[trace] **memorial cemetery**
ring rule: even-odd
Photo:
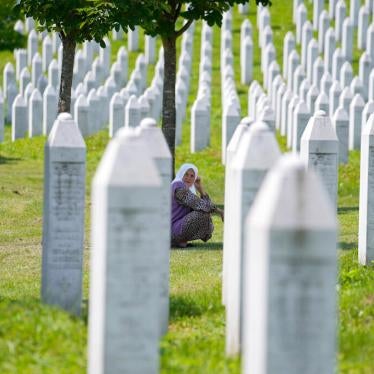
[[[346,373],[374,373],[374,0],[273,0],[269,7],[252,1],[234,5],[223,12],[221,27],[196,18],[177,40],[175,90],[175,154],[164,127],[165,79],[170,57],[158,35],[148,35],[139,25],[125,30],[117,26],[104,35],[102,42],[82,40],[75,47],[70,106],[66,106],[66,80],[61,86],[66,52],[58,34],[41,30],[33,18],[24,16],[11,22],[18,44],[11,48],[0,39],[0,373],[243,373],[247,374]],[[182,163],[195,163],[209,195],[224,211],[224,222],[213,215],[214,232],[209,242],[197,241],[183,249],[170,246],[171,197],[170,182]]]

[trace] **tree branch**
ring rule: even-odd
[[[189,19],[183,26],[181,29],[177,30],[175,34],[176,34],[176,37],[178,37],[184,33],[189,27],[192,24],[193,20],[194,19]]]

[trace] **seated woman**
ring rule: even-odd
[[[171,237],[172,241],[172,246],[182,247],[183,248],[187,246],[187,242],[194,240],[200,239],[205,242],[211,238],[214,227],[211,218],[211,214],[215,213],[220,215],[223,221],[223,210],[219,209],[210,199],[208,195],[204,190],[202,184],[201,179],[198,175],[198,171],[195,165],[186,163],[181,166],[175,178],[171,183],[172,197]],[[196,189],[199,193],[200,197],[197,196]]]

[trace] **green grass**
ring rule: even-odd
[[[41,241],[44,137],[10,142],[10,125],[6,129],[6,140],[0,147],[0,225],[0,373],[84,373],[86,369],[87,313],[89,240],[85,240],[84,286],[84,305],[82,318],[71,317],[63,311],[40,303]],[[222,223],[214,217],[215,231],[213,237],[207,244],[200,242],[191,250],[173,250],[171,257],[171,308],[169,332],[161,342],[161,372],[168,373],[240,373],[240,359],[226,359],[224,355],[224,310],[221,303]],[[374,373],[374,269],[359,266],[357,262],[358,200],[359,182],[359,152],[351,152],[349,164],[341,166],[339,172],[339,202],[340,241],[339,260],[339,342],[338,362],[341,373]],[[220,29],[214,29],[213,52],[211,135],[211,146],[204,151],[191,155],[189,151],[190,109],[197,92],[201,24],[197,23],[195,32],[190,94],[188,100],[187,118],[183,126],[183,143],[177,149],[176,162],[177,166],[186,161],[197,163],[208,192],[218,204],[223,204],[224,169],[221,164],[221,95],[219,57]],[[87,139],[86,239],[90,234],[90,220],[89,216],[91,180],[108,140],[107,132],[103,131]],[[271,16],[278,62],[282,66],[283,37],[288,30],[294,29],[291,20],[291,1],[274,1]],[[235,9],[233,26],[234,58],[237,87],[240,96],[243,117],[247,112],[247,86],[240,85],[239,44],[240,23],[243,18]],[[254,70],[255,78],[261,83],[259,52],[254,7],[250,15],[255,43]],[[11,53],[0,53],[0,69],[13,58]],[[129,71],[133,68],[137,53],[129,53]],[[122,42],[112,42],[113,59]],[[282,150],[286,150],[284,138],[277,135]],[[153,69],[148,69],[148,83],[152,77]],[[312,13],[307,0],[309,19]]]

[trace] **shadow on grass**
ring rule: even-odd
[[[339,246],[338,248],[342,250],[346,250],[345,251],[357,249],[357,243],[353,242],[339,242]]]
[[[222,250],[223,246],[223,242],[206,242],[208,243],[200,242],[192,242],[191,244],[190,242],[186,248],[174,247],[170,248],[173,250],[181,250],[185,251],[194,250]]]
[[[346,214],[350,212],[354,212],[359,210],[358,206],[349,206],[345,207],[338,207],[338,214]]]
[[[197,304],[191,297],[181,296],[170,296],[170,320],[175,320],[182,317],[196,317],[201,316],[205,312],[203,307]]]
[[[20,158],[5,157],[1,155],[0,156],[0,164],[14,163],[21,160]]]

